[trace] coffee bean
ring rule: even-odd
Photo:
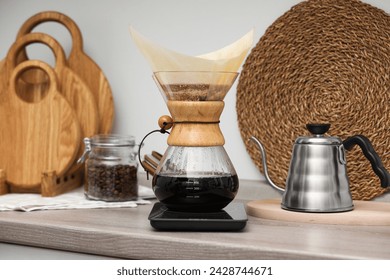
[[[137,167],[130,165],[116,165],[112,166],[101,164],[93,164],[87,163],[86,168],[86,173],[85,192],[88,198],[109,201],[124,201],[136,199],[138,195]]]

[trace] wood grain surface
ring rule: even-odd
[[[47,22],[56,22],[65,26],[70,32],[73,42],[72,48],[68,60],[68,65],[87,85],[93,94],[97,103],[99,118],[99,127],[98,132],[104,134],[110,133],[112,128],[114,115],[114,102],[109,82],[100,68],[83,50],[83,40],[81,32],[76,23],[69,17],[61,13],[53,11],[45,11],[37,14],[29,18],[21,27],[17,35],[17,39],[31,32],[39,24]],[[26,60],[26,55],[23,56]]]
[[[8,186],[6,184],[6,174],[4,169],[0,169],[0,195],[1,195],[5,194],[9,192]]]
[[[59,175],[64,174],[74,162],[80,145],[80,128],[76,114],[69,103],[59,92],[56,74],[50,66],[41,61],[29,60],[18,65],[12,72],[6,94],[7,98],[0,101],[0,151],[2,155],[0,159],[0,169],[4,169],[6,173],[6,180],[8,184],[28,189],[40,185],[42,172],[55,171]],[[16,82],[24,72],[35,67],[46,73],[50,82],[45,96],[38,102],[26,102],[18,96],[24,94],[18,92],[22,89],[16,89]]]
[[[299,222],[304,223],[323,224],[346,225],[361,225],[368,226],[372,225],[385,226],[390,226],[390,204],[382,202],[362,201],[354,201],[354,210],[352,211],[335,213],[309,213],[290,211],[285,210],[281,208],[281,199],[273,199],[269,200],[258,200],[247,202],[247,213],[250,215],[261,218],[282,221]]]
[[[4,66],[0,71],[3,85],[8,83],[12,72],[18,63],[18,57],[27,46],[33,44],[43,44],[49,47],[53,52],[56,61],[55,62],[54,70],[56,74],[60,93],[65,97],[75,111],[81,128],[81,138],[94,136],[98,131],[99,123],[99,118],[97,104],[94,95],[86,84],[74,71],[69,68],[64,51],[59,43],[52,37],[43,33],[30,33],[18,39],[10,48],[6,57]],[[39,69],[30,69],[23,77],[22,82],[17,85],[23,89],[18,92],[23,99],[31,102],[38,101],[42,98],[37,98],[39,91],[35,90],[35,94],[29,94],[37,87],[42,87],[41,93],[43,93],[49,84],[44,78],[48,77]],[[81,149],[79,153],[80,157],[83,151]]]
[[[168,101],[167,105],[174,121],[174,124],[168,138],[168,145],[175,146],[219,146],[224,145],[225,140],[219,126],[219,119],[224,107],[224,101]]]
[[[166,232],[154,230],[150,225],[148,218],[152,205],[141,205],[136,208],[72,210],[39,211],[26,213],[20,212],[0,212],[0,242],[14,243],[60,250],[87,253],[129,259],[275,259],[390,259],[390,226],[330,225],[271,220],[248,216],[248,224],[242,232]],[[274,198],[279,196],[267,185],[259,181],[241,181],[237,199],[245,204],[252,198]]]

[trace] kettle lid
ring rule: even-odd
[[[295,142],[297,144],[309,144],[328,145],[339,145],[343,142],[342,141],[339,137],[330,136],[326,136],[325,133],[329,130],[330,126],[330,124],[306,124],[306,128],[313,134],[310,136],[302,136],[297,138]]]

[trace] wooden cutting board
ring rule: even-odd
[[[16,67],[18,55],[30,44],[40,43],[48,46],[53,52],[56,60],[54,70],[58,79],[58,84],[59,90],[73,108],[77,116],[81,129],[81,140],[85,137],[90,137],[98,133],[99,125],[99,118],[97,105],[95,97],[86,84],[77,74],[68,67],[65,54],[60,44],[53,38],[47,34],[39,33],[30,33],[18,39],[11,47],[6,57],[4,66],[0,71],[3,87],[7,84],[12,72]],[[26,87],[18,92],[22,95],[23,99],[31,102],[40,101],[39,92],[44,92],[44,88],[47,88],[48,82],[42,81],[42,71],[38,68],[28,70],[28,76],[24,75],[22,80],[29,81],[25,83],[20,82],[18,87]],[[30,94],[29,87],[36,87],[39,83],[43,89],[41,91],[35,90],[35,94]],[[77,156],[81,156],[84,149],[80,149]]]
[[[11,186],[15,185],[26,189],[32,189],[40,185],[42,172],[53,171],[60,176],[66,172],[74,162],[80,145],[80,129],[77,117],[69,103],[59,92],[56,74],[50,66],[43,62],[34,60],[29,60],[18,65],[11,74],[8,90],[1,95],[8,97],[0,102],[0,169],[6,170],[6,180]],[[39,69],[47,74],[50,84],[42,99],[38,102],[27,102],[18,97],[24,93],[16,90],[16,82],[24,72],[32,68]]]
[[[30,33],[18,39],[11,47],[6,57],[6,61],[2,75],[5,79],[9,79],[10,75],[17,63],[17,56],[24,51],[27,46],[36,43],[44,44],[52,50],[56,60],[54,69],[58,80],[58,84],[60,92],[68,101],[74,109],[78,117],[82,131],[82,137],[90,137],[98,132],[99,122],[99,117],[97,103],[93,94],[86,83],[69,67],[64,51],[59,43],[52,37],[43,33]],[[39,69],[33,69],[36,71],[29,71],[28,81],[31,83],[39,83],[43,81],[39,76]],[[38,79],[34,80],[34,72],[37,72],[36,78]]]
[[[246,208],[248,216],[249,215],[261,218],[274,220],[305,223],[324,224],[347,225],[375,225],[390,226],[390,203],[367,201],[353,201],[355,208],[353,211],[334,213],[309,213],[289,211],[281,209],[281,200],[275,199],[277,200],[257,200],[248,202]]]
[[[112,128],[114,115],[114,103],[110,86],[104,74],[97,64],[83,51],[83,41],[80,29],[72,19],[62,13],[51,11],[39,13],[31,17],[22,25],[17,35],[17,39],[29,33],[38,25],[45,22],[56,22],[65,26],[69,31],[73,41],[73,45],[68,60],[68,65],[88,86],[95,97],[97,103],[99,116],[99,127],[98,132],[104,134],[110,133]],[[23,59],[27,59],[25,54]]]

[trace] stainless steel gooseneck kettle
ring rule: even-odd
[[[282,208],[288,210],[308,212],[339,212],[352,210],[354,206],[350,192],[346,166],[345,150],[351,150],[353,146],[359,145],[367,159],[369,160],[374,171],[381,181],[381,186],[386,187],[390,186],[390,174],[384,167],[379,157],[373,148],[369,140],[364,135],[355,135],[343,141],[338,137],[323,135],[330,129],[330,124],[309,124],[305,126],[314,135],[308,136],[302,136],[297,138],[293,147],[292,155],[285,190],[274,184],[268,175],[265,150],[262,144],[253,135],[250,139],[257,144],[261,152],[265,178],[271,186],[279,191],[283,192],[282,204]]]

